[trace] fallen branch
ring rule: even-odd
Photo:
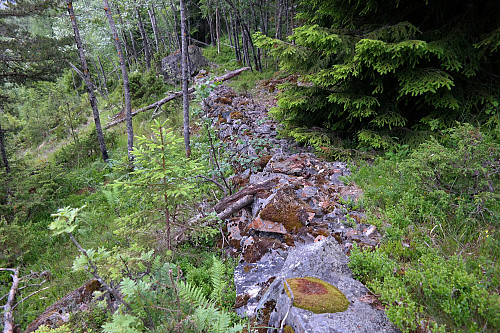
[[[152,104],[132,112],[132,117],[139,113],[156,108],[160,107],[164,104],[174,99],[183,95],[182,91],[172,93],[163,99],[156,102]],[[245,67],[225,74],[219,77],[214,78],[210,83],[218,82],[222,82],[230,79],[236,76],[249,69],[249,67]],[[112,127],[120,123],[125,121],[125,117],[120,117],[120,113],[113,118],[117,119],[105,125],[104,128],[107,129]],[[188,95],[194,92],[196,88],[192,87],[188,89]]]
[[[18,287],[21,280],[19,276],[19,267],[15,269],[0,269],[3,270],[8,270],[12,272],[11,276],[13,280],[10,291],[9,290],[7,301],[3,307],[4,317],[3,323],[4,321],[4,328],[3,333],[14,333],[14,322],[13,311],[15,303],[15,299]]]
[[[253,195],[259,192],[269,190],[273,188],[277,184],[278,178],[273,178],[273,179],[260,183],[247,186],[236,193],[232,195],[221,200],[218,204],[214,206],[214,210],[219,214],[220,214],[228,210],[228,207],[233,207],[232,212],[236,211],[235,209],[241,205],[237,204],[241,199],[246,197],[251,196],[253,201]],[[244,208],[243,206],[238,209]]]
[[[246,206],[253,202],[254,198],[255,197],[251,194],[242,197],[236,201],[229,205],[221,212],[217,214],[217,217],[223,220],[227,218],[234,213],[240,210]]]

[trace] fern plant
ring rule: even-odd
[[[213,290],[209,298],[206,297],[202,289],[189,282],[185,282],[181,281],[178,285],[179,291],[179,295],[183,301],[191,303],[195,310],[190,317],[196,324],[196,328],[201,331],[206,331],[216,333],[235,332],[239,332],[243,329],[243,325],[239,324],[231,325],[232,321],[231,317],[228,312],[220,308],[221,297],[222,291],[226,288],[227,282],[223,278],[225,270],[224,264],[218,259],[214,257],[212,266],[210,270],[210,278]]]

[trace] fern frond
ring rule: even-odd
[[[179,291],[179,295],[181,299],[187,302],[192,304],[197,307],[208,307],[209,303],[204,294],[202,289],[188,282],[181,281],[178,285]]]
[[[217,258],[213,257],[213,262],[212,266],[210,270],[210,277],[212,285],[212,292],[210,298],[220,303],[221,295],[226,286],[226,282],[224,281],[225,267],[223,263]]]

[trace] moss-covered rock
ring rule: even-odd
[[[291,278],[286,280],[292,291],[294,298],[294,306],[303,309],[311,311],[316,314],[323,313],[331,313],[346,311],[350,303],[342,292],[334,286],[320,279],[312,277],[305,277],[301,278]],[[285,291],[290,298],[290,293],[285,284]]]
[[[273,199],[264,207],[262,209],[260,213],[260,217],[265,220],[281,223],[288,232],[292,232],[304,226],[314,215],[311,209],[308,205],[298,198],[294,190],[291,186],[285,186],[280,188]]]

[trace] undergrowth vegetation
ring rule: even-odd
[[[444,132],[442,139],[431,138],[412,151],[403,146],[375,160],[373,165],[363,165],[352,179],[364,190],[364,205],[371,213],[369,221],[383,230],[384,240],[376,252],[362,252],[357,247],[353,248],[350,266],[358,277],[384,302],[389,318],[404,331],[445,331],[463,330],[472,332],[493,331],[500,325],[500,301],[498,290],[500,273],[498,262],[500,256],[499,225],[500,215],[498,181],[500,151],[499,130],[483,131],[468,124],[459,124]]]

